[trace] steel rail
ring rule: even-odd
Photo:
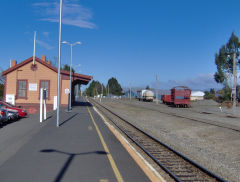
[[[226,180],[220,177],[203,167],[187,157],[173,149],[169,146],[160,141],[144,131],[128,121],[112,111],[106,107],[99,103],[94,100],[92,100],[92,101],[106,110],[113,115],[117,117],[121,120],[125,122],[148,137],[154,141],[158,143],[177,155],[186,161],[200,170],[204,173],[211,177],[216,179],[218,181],[223,182],[227,182]],[[115,121],[113,121],[110,117],[106,116],[109,120],[114,123],[114,125],[118,128],[129,138],[138,146],[151,158],[164,170],[175,180],[179,182],[182,182],[182,180],[173,173],[166,167],[156,158],[139,143],[132,137],[119,126],[118,125]]]
[[[204,119],[197,118],[193,118],[188,116],[183,115],[171,112],[171,113],[166,112],[158,110],[158,109],[143,107],[145,106],[139,106],[132,104],[128,103],[124,103],[120,101],[117,102],[128,105],[137,107],[142,108],[143,108],[154,111],[169,115],[169,116],[173,116],[177,117],[191,120],[199,123],[203,123],[209,125],[218,127],[228,129],[236,132],[240,132],[240,129],[236,128],[235,129],[233,125],[229,126],[224,126],[224,124],[218,122],[217,124],[216,121]],[[194,111],[197,113],[201,114],[201,112]],[[213,123],[208,123],[210,122],[215,122]]]

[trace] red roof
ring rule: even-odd
[[[33,61],[33,57],[31,57],[29,58],[18,64],[17,64],[14,66],[2,72],[2,75],[6,75],[11,72]],[[56,67],[55,67],[51,65],[45,61],[42,60],[36,57],[35,56],[35,61],[43,65],[56,72],[57,74],[58,70]],[[72,76],[78,79],[83,80],[88,82],[94,77],[90,76],[76,73],[73,73]],[[70,76],[70,72],[62,70],[61,69],[61,74],[64,75]]]

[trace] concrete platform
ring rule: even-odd
[[[39,124],[37,115],[33,117],[31,122],[38,123],[31,127],[31,138],[22,145],[21,148],[14,153],[5,161],[0,165],[0,182],[16,182],[14,181],[35,182],[52,181],[57,182],[64,181],[68,182],[83,181],[97,181],[101,182],[124,181],[150,181],[147,177],[103,122],[99,115],[95,112],[90,104],[86,102],[79,102],[78,106],[74,106],[72,112],[68,113],[63,111],[60,112],[60,127],[56,128],[56,116],[55,112],[46,122]],[[0,154],[8,151],[3,149]],[[15,138],[15,140],[21,140],[21,138]],[[18,124],[22,122],[24,125],[24,121],[20,121]],[[3,131],[6,132],[7,128]],[[31,119],[31,117],[26,119]]]

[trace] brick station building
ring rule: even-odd
[[[45,88],[47,91],[47,99],[46,101],[48,110],[52,110],[54,103],[54,96],[56,105],[57,87],[57,68],[51,65],[49,61],[46,61],[46,57],[44,54],[40,59],[35,56],[35,64],[33,64],[33,56],[27,59],[18,64],[15,59],[11,61],[11,67],[3,72],[2,71],[2,75],[5,76],[4,95],[4,100],[10,95],[14,95],[15,105],[20,105],[27,109],[29,113],[34,113],[39,110],[40,96],[40,88]],[[62,107],[67,106],[68,102],[68,94],[67,92],[70,87],[70,72],[61,70],[60,79],[60,106]],[[75,85],[80,85],[82,84],[87,85],[92,78],[92,76],[85,75],[76,73],[72,73],[72,101],[74,101],[75,95],[74,91]]]

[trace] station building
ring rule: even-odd
[[[34,113],[38,111],[40,107],[39,105],[40,101],[40,88],[46,89],[47,93],[47,101],[46,99],[47,106],[47,110],[51,110],[56,107],[57,95],[57,68],[51,65],[50,61],[46,61],[46,56],[44,55],[39,58],[35,57],[35,61],[33,65],[33,56],[27,59],[18,64],[16,60],[11,60],[11,67],[3,72],[2,71],[2,75],[5,76],[4,95],[4,100],[12,103],[15,105],[20,105],[27,109],[29,113]],[[60,77],[60,107],[66,107],[68,103],[68,98],[70,86],[70,72],[61,70]],[[72,96],[71,101],[73,102],[75,98],[74,96],[75,86],[78,85],[87,85],[93,77],[91,76],[76,73],[72,73]]]

